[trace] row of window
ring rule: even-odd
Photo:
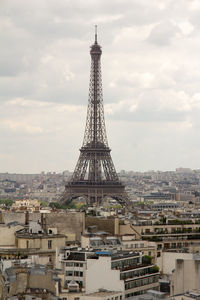
[[[153,271],[151,267],[149,268],[145,268],[143,269],[126,272],[120,274],[120,280],[124,280],[124,279],[136,277],[143,276],[147,274],[149,274],[153,273]]]
[[[68,270],[70,271],[66,271],[66,276],[72,276],[79,277],[83,277],[83,272],[82,271],[78,271]]]
[[[52,240],[48,240],[48,249],[52,249]],[[30,244],[29,246],[29,242],[27,239],[26,244],[26,248],[29,248]]]
[[[139,291],[136,292],[128,293],[125,295],[125,298],[127,298],[135,296],[141,295],[145,293],[147,293],[145,292],[149,289],[145,290]],[[158,288],[154,288],[154,290],[158,290]]]
[[[125,244],[125,248],[127,249],[130,248],[144,248],[144,243],[140,244]]]
[[[122,300],[122,296],[118,296],[120,297],[117,296],[116,297],[112,297],[107,299],[108,300]],[[80,298],[79,297],[75,297],[74,300],[79,300]],[[63,300],[67,300],[67,297],[64,297]]]
[[[48,240],[48,249],[52,249],[52,240]]]
[[[79,297],[75,297],[74,300],[80,300],[80,298]],[[67,300],[67,297],[63,297],[62,300]]]
[[[125,290],[134,288],[142,286],[149,284],[151,284],[157,282],[158,282],[159,276],[157,275],[155,276],[153,276],[141,279],[128,282],[125,285]]]
[[[72,262],[68,261],[70,262],[66,262],[66,266],[68,267],[68,266],[72,267],[70,266],[79,267],[83,267],[83,263]]]
[[[124,259],[123,260],[115,261],[112,262],[111,265],[112,268],[121,268],[128,267],[133,265],[137,265],[139,262],[139,257],[136,258]]]
[[[106,299],[109,300],[121,300],[122,298],[122,296],[115,296],[117,297],[113,297]]]
[[[140,295],[144,294],[146,291],[145,289],[145,291],[143,290],[141,291],[129,293],[125,295],[125,298],[127,298]]]
[[[200,227],[183,227],[185,228],[179,227],[174,227],[176,228],[172,227],[173,228],[169,227],[171,228],[154,228],[148,229],[150,228],[145,229],[145,233],[142,229],[141,234],[152,234],[157,233],[157,234],[161,233],[159,234],[170,233],[168,234],[173,233],[180,233],[189,232],[194,233],[199,231]]]

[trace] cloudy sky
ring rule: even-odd
[[[112,157],[117,170],[173,170],[178,166],[200,169],[200,0],[33,0],[0,0],[0,172],[32,172],[74,170],[83,138],[86,116],[88,93],[90,62],[89,47],[94,41],[94,24],[98,24],[98,40],[102,47],[102,68],[106,125]]]

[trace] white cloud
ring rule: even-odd
[[[26,122],[20,121],[22,122],[16,122],[12,120],[5,120],[4,122],[3,120],[3,125],[12,131],[17,132],[17,131],[22,132],[26,132],[32,134],[42,133],[43,131],[43,129],[41,127],[37,126],[33,126],[29,124]]]
[[[0,163],[3,171],[28,171],[73,169],[78,156],[78,150],[81,145],[85,125],[90,66],[89,47],[94,39],[94,24],[98,23],[98,39],[103,48],[102,67],[106,119],[109,141],[113,149],[113,157],[117,168],[130,169],[157,169],[174,168],[184,164],[199,169],[199,148],[198,135],[200,128],[199,114],[200,110],[200,90],[199,51],[200,43],[199,22],[200,10],[199,1],[143,0],[114,1],[100,0],[86,0],[63,1],[27,0],[2,0],[0,6],[0,36],[1,40],[0,57],[0,126],[1,144]]]
[[[109,23],[119,20],[124,16],[121,14],[117,14],[119,15],[102,15],[98,16],[93,19],[92,20],[94,24]]]
[[[192,33],[194,29],[194,26],[187,20],[183,21],[182,21],[178,23],[177,24],[177,25],[181,30],[183,34],[188,35]]]
[[[191,0],[193,1],[189,1],[189,7],[191,10],[195,10],[195,11],[199,9],[200,9],[200,4],[198,0]]]

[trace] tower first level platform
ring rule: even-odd
[[[124,186],[120,183],[116,183],[104,181],[99,182],[85,181],[87,180],[80,182],[75,182],[71,181],[67,183],[65,193],[65,203],[70,203],[71,201],[72,200],[76,198],[81,197],[85,198],[87,203],[90,204],[94,204],[99,205],[101,204],[103,199],[107,198],[107,197],[115,199],[121,204],[125,204],[126,199],[126,195],[124,190]]]

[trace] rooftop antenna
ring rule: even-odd
[[[95,25],[95,44],[97,44],[97,25]]]

